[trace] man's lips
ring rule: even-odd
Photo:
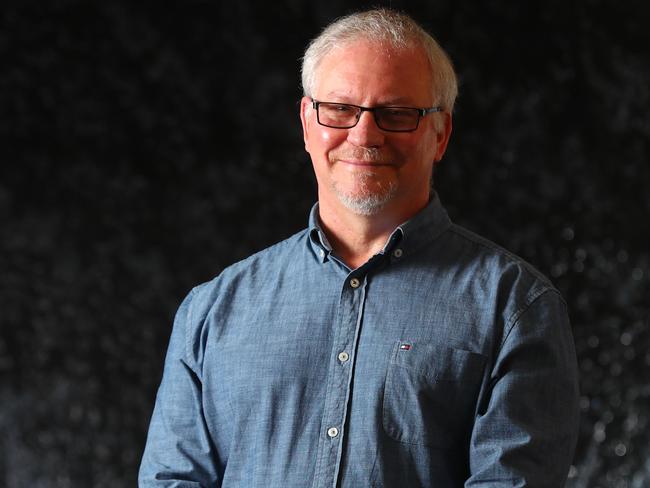
[[[391,166],[393,164],[389,162],[379,161],[372,161],[353,159],[339,158],[338,161],[342,163],[354,166],[367,167]]]

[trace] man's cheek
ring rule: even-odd
[[[319,130],[319,135],[320,143],[325,146],[328,146],[332,144],[335,138],[333,133],[331,131],[327,130],[321,130],[320,132]]]

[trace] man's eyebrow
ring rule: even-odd
[[[325,97],[324,101],[330,101],[332,98],[342,102],[342,103],[349,102],[350,102],[351,98],[347,95],[343,93],[335,91],[331,91],[326,94]]]
[[[400,97],[401,98],[390,99],[377,104],[381,106],[397,106],[410,107],[414,107],[419,106],[411,100],[406,98]]]

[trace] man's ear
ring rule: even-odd
[[[307,97],[302,97],[300,105],[300,116],[303,132],[303,138],[306,151],[309,152],[308,143],[308,119],[309,111],[312,111],[311,99]]]
[[[448,145],[452,131],[452,117],[451,113],[447,112],[441,112],[439,116],[444,117],[443,124],[441,128],[436,131],[436,140],[437,148],[436,153],[434,158],[434,162],[440,161],[444,155]]]

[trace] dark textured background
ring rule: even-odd
[[[299,58],[306,43],[327,21],[371,2],[236,1],[135,2],[26,1],[0,6],[0,485],[8,487],[133,487],[175,308],[191,286],[213,277],[225,266],[302,228],[316,192],[310,166],[303,149],[298,116]],[[404,8],[434,32],[455,61],[462,85],[451,146],[436,175],[436,186],[453,219],[523,256],[552,278],[567,299],[571,312],[581,371],[582,409],[581,434],[569,485],[573,487],[650,487],[650,466],[649,209],[650,7],[646,1],[465,1],[393,2],[393,7]]]

